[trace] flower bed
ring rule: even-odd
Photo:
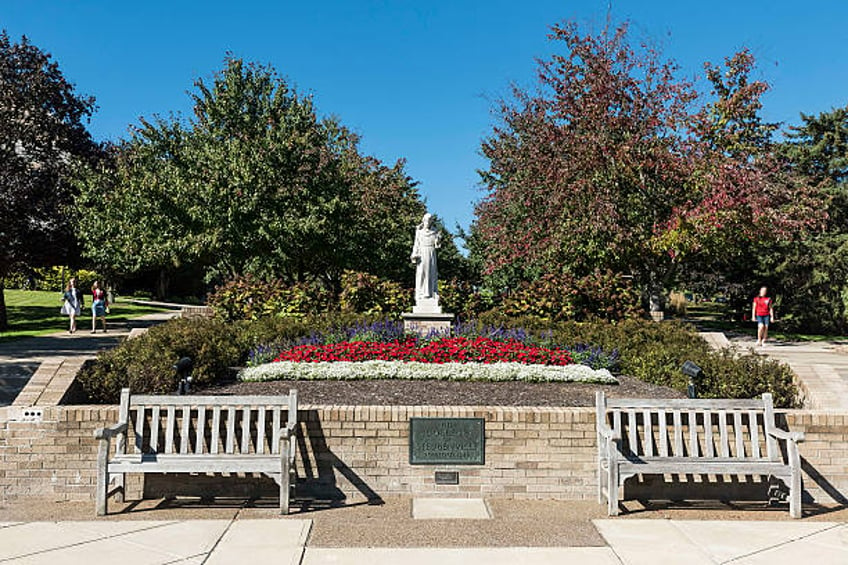
[[[517,341],[498,341],[488,338],[480,337],[473,339],[455,337],[421,342],[412,338],[388,342],[370,341],[362,341],[296,346],[282,352],[274,361],[311,362],[333,362],[346,361],[357,362],[374,360],[416,362],[437,364],[446,363],[463,363],[472,362],[486,364],[501,362],[563,366],[573,363],[570,354],[566,349],[554,349],[530,345]]]
[[[572,382],[618,384],[617,379],[606,369],[595,370],[580,364],[558,365],[545,365],[510,362],[483,363],[477,362],[459,362],[433,363],[413,361],[408,362],[380,360],[361,361],[318,361],[314,362],[280,361],[247,368],[240,372],[239,377],[242,381],[303,380],[371,380],[380,379],[415,380],[502,381],[553,382]]]

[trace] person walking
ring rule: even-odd
[[[76,317],[80,315],[81,311],[84,306],[84,296],[81,290],[76,287],[76,278],[72,277],[69,281],[63,296],[63,305],[61,311],[63,315],[69,316],[70,320],[69,325],[69,334],[75,333],[77,329]]]
[[[768,287],[762,286],[759,291],[758,295],[753,299],[752,308],[752,319],[758,323],[757,346],[764,347],[768,336],[768,330],[770,322],[776,321],[773,306],[773,299],[768,296]]]
[[[103,332],[106,333],[106,316],[108,308],[108,302],[105,291],[99,286],[99,281],[94,281],[92,288],[92,295],[93,299],[92,308],[92,333],[96,333],[96,322],[99,317],[102,321]]]

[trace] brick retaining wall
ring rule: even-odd
[[[383,407],[303,406],[300,415],[298,470],[301,495],[344,496],[355,499],[401,494],[519,498],[594,499],[596,455],[593,408],[470,407]],[[117,406],[13,406],[0,409],[0,499],[29,495],[47,495],[63,500],[92,499],[97,445],[92,435],[95,428],[117,421]],[[806,432],[807,441],[801,445],[806,499],[826,504],[848,502],[848,414],[802,411],[791,411],[783,414],[790,430]],[[431,467],[408,465],[408,418],[413,417],[483,417],[486,421],[486,462],[485,466]],[[434,470],[459,470],[459,486],[435,486]],[[145,492],[175,489],[181,479],[175,476],[164,481],[148,479]],[[200,484],[200,479],[193,477],[184,484]]]

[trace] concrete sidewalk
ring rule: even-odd
[[[802,391],[805,396],[805,407],[809,409],[823,410],[848,411],[848,353],[843,344],[826,342],[793,342],[769,341],[765,347],[757,347],[754,339],[746,336],[732,339],[731,343],[737,350],[744,351],[750,350],[788,364],[799,378]]]
[[[309,542],[312,520],[277,519],[139,521],[13,522],[0,523],[0,563],[32,564],[50,563],[98,565],[120,563],[124,565],[266,563],[317,565],[338,564],[396,565],[485,563],[491,565],[523,563],[543,565],[573,562],[587,565],[602,564],[724,564],[795,564],[800,561],[814,559],[817,565],[848,564],[848,524],[835,522],[694,521],[653,519],[593,521],[607,543],[601,547],[501,547],[424,548],[406,547],[380,548],[367,547],[349,548],[313,547]],[[457,522],[456,528],[465,527],[466,522]]]

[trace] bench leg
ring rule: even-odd
[[[607,493],[608,509],[608,516],[617,516],[619,513],[618,501],[619,473],[618,466],[613,462],[609,462],[609,467],[607,475],[609,480],[607,481],[608,487]]]
[[[120,473],[115,475],[114,474],[115,480],[116,489],[115,496],[115,500],[120,503],[123,503],[125,500],[125,473]],[[109,483],[107,478],[107,480],[107,490]]]
[[[96,508],[96,516],[103,516],[107,514],[107,501],[109,482],[109,476],[107,467],[107,463],[109,448],[109,442],[101,440],[98,451],[97,464],[97,475],[95,488]]]
[[[290,466],[288,453],[283,453],[281,456],[281,471],[279,483],[280,495],[280,512],[283,516],[289,514],[290,494]]]
[[[597,470],[597,478],[598,484],[597,489],[598,503],[603,505],[604,501],[604,482],[606,478],[605,470],[602,463],[599,457],[599,460]]]
[[[802,518],[802,474],[800,456],[797,444],[789,440],[787,448],[791,474],[790,479],[789,490],[790,516],[793,518]]]

